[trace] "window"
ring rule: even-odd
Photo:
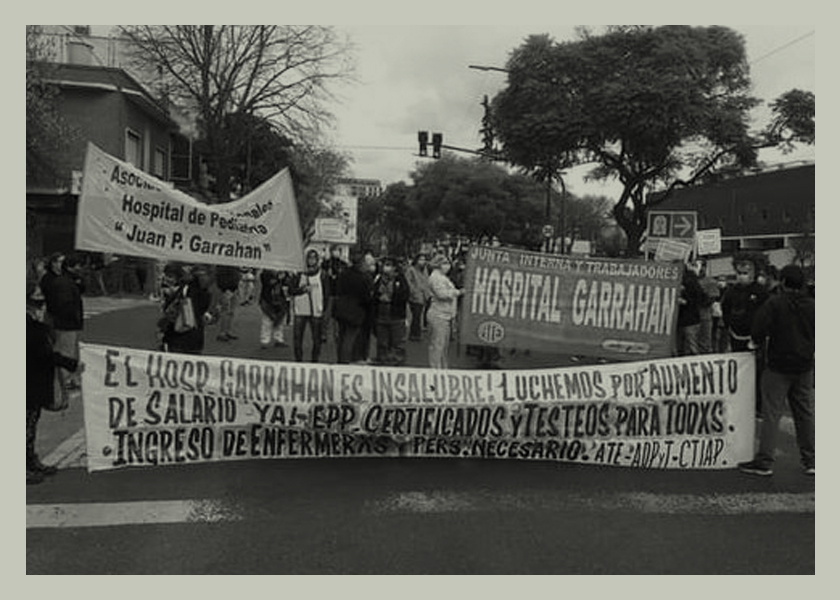
[[[126,137],[125,160],[129,163],[140,169],[143,169],[142,152],[142,139],[140,135],[133,130],[127,129],[126,132]]]
[[[154,151],[153,162],[153,175],[161,179],[166,179],[166,162],[167,156],[166,151],[162,148],[156,147]]]

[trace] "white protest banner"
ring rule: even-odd
[[[81,359],[86,366],[82,382],[88,470],[272,458],[385,457],[452,457],[551,460],[584,464],[663,469],[728,469],[752,457],[754,436],[755,364],[752,353],[721,354],[553,369],[470,371],[274,362],[225,357],[168,354],[127,348],[82,344]]]
[[[315,229],[311,241],[316,242],[351,245],[357,243],[358,198],[351,196],[334,196],[332,202],[338,206],[339,217],[320,217],[315,219]]]
[[[696,235],[697,245],[697,251],[698,255],[702,255],[717,254],[721,252],[721,228],[715,228],[717,229],[698,230]]]
[[[75,244],[78,249],[185,262],[298,271],[303,270],[302,241],[297,209],[289,171],[285,169],[242,198],[225,204],[211,205],[204,204],[133,166],[117,159],[88,143],[78,213]]]
[[[693,247],[693,241],[689,241],[665,238],[658,241],[654,260],[660,262],[686,261],[690,254]]]

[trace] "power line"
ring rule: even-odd
[[[750,64],[754,64],[759,61],[772,55],[814,34],[816,30],[811,30],[811,31],[781,46],[776,48],[753,60]]]

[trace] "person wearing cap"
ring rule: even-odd
[[[430,367],[438,369],[448,369],[448,353],[452,322],[456,315],[457,309],[457,300],[465,291],[456,287],[447,276],[453,265],[445,254],[437,254],[430,261],[429,287],[431,300],[427,315],[430,330],[429,357]]]
[[[28,280],[26,287],[26,466],[27,485],[42,483],[45,476],[56,473],[57,467],[44,465],[40,460],[35,449],[37,426],[43,407],[52,403],[53,394],[60,393],[56,385],[56,368],[60,367],[72,372],[78,371],[79,360],[61,354],[54,347],[52,329],[43,322],[44,310],[44,301],[37,284],[34,280]]]
[[[761,376],[762,404],[762,419],[759,435],[759,448],[753,460],[738,465],[742,472],[764,476],[772,475],[780,419],[787,400],[793,417],[802,468],[807,475],[815,475],[814,371],[815,341],[815,300],[804,291],[805,278],[802,269],[795,265],[788,265],[780,271],[780,293],[772,295],[758,310],[752,324],[751,334],[753,343],[758,347],[766,346],[766,364]]]

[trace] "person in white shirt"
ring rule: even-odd
[[[290,288],[294,318],[293,323],[293,347],[296,362],[303,362],[303,341],[306,328],[310,328],[312,341],[311,362],[319,362],[322,340],[322,332],[325,301],[328,296],[328,285],[327,278],[321,267],[321,258],[317,250],[309,249],[306,253],[306,271],[298,274]]]
[[[461,289],[457,289],[447,275],[453,266],[450,261],[445,255],[439,254],[431,259],[430,263],[429,288],[431,300],[427,315],[430,332],[429,355],[430,367],[437,369],[448,369],[448,355],[452,321],[455,317],[457,312],[457,298],[465,292]]]

